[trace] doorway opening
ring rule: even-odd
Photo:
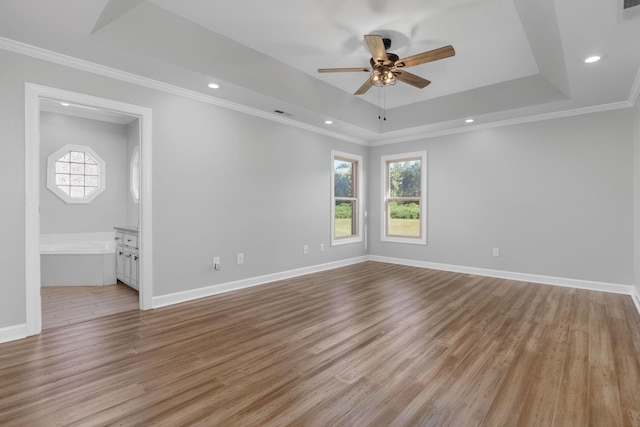
[[[26,112],[25,123],[25,145],[26,197],[25,226],[27,335],[39,334],[42,329],[42,311],[41,278],[42,265],[41,256],[41,159],[42,138],[41,131],[41,111],[50,112],[54,105],[64,108],[76,105],[76,115],[94,119],[110,117],[114,120],[127,120],[136,124],[133,132],[139,151],[139,167],[136,172],[140,183],[137,193],[140,201],[131,209],[139,223],[137,250],[139,278],[137,285],[139,289],[138,307],[143,310],[152,308],[152,284],[151,184],[151,110],[144,107],[49,87],[27,83],[25,93]],[[125,224],[113,224],[113,226],[120,226]]]

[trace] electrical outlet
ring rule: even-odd
[[[308,245],[304,245],[303,248],[303,254],[305,254],[305,255],[309,253],[309,249]]]
[[[500,249],[498,248],[493,248],[493,256],[495,257],[499,257],[500,255]]]
[[[220,270],[220,257],[213,257],[213,265],[215,270]]]
[[[237,264],[239,265],[244,263],[244,254],[240,253],[238,253],[237,256]]]
[[[323,243],[321,243],[320,246],[320,251],[324,251],[325,249],[325,247]]]

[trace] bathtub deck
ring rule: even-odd
[[[138,292],[126,285],[120,283],[109,286],[81,286],[41,287],[42,303],[42,325],[44,329],[78,323],[113,314],[139,309],[139,299]]]

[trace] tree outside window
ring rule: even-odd
[[[393,156],[383,156],[384,193],[384,204],[383,208],[384,214],[382,240],[409,243],[415,243],[426,244],[426,223],[424,203],[426,199],[426,152]]]
[[[361,211],[360,185],[361,157],[344,153],[332,152],[332,245],[361,241],[360,223]]]

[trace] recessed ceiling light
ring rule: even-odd
[[[594,55],[589,57],[588,57],[583,61],[586,63],[593,63],[598,62],[601,58],[600,56]]]
[[[212,83],[208,84],[208,87],[212,89],[216,89],[220,88],[220,85],[216,83]]]
[[[324,123],[328,125],[334,124],[333,123],[333,121],[329,120],[325,120]]]
[[[60,103],[61,106],[65,106],[66,107],[71,105],[67,102],[60,102]]]
[[[465,122],[466,123],[473,123],[474,121],[474,119],[468,118],[470,119],[466,119]]]

